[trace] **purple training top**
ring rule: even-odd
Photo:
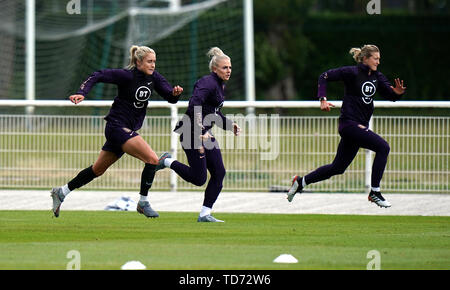
[[[367,127],[374,110],[373,97],[377,90],[385,99],[393,101],[400,99],[401,95],[398,95],[392,90],[391,85],[387,78],[380,71],[371,71],[367,65],[359,64],[356,66],[346,66],[326,71],[320,75],[318,83],[318,98],[326,96],[327,83],[331,81],[343,81],[345,88],[341,110],[340,121],[350,120],[355,121]]]
[[[227,130],[231,130],[233,122],[229,119],[225,117],[221,111],[225,98],[225,82],[217,76],[217,74],[212,72],[208,75],[206,75],[201,78],[195,83],[192,95],[189,100],[189,104],[184,117],[177,125],[175,129],[176,130],[183,126],[183,122],[191,121],[190,131],[193,132],[197,130],[203,134],[212,128],[214,124],[216,124],[223,129]],[[201,124],[203,128],[194,129],[196,125],[198,127],[196,112],[198,113],[201,112]],[[188,133],[183,131],[179,133]],[[186,120],[186,116],[190,118]]]
[[[150,98],[154,89],[162,97],[170,103],[177,103],[179,96],[173,96],[172,93],[173,88],[164,77],[155,70],[152,75],[148,75],[135,68],[130,70],[126,69],[105,69],[94,72],[82,84],[77,93],[86,97],[94,85],[99,82],[116,84],[118,88],[118,93],[108,114],[104,119],[115,125],[128,128],[134,131],[140,130],[146,114],[146,109]]]

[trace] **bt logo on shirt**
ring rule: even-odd
[[[373,96],[376,92],[376,87],[372,82],[368,81],[362,84],[361,91],[363,96],[362,99],[364,103],[369,104],[373,101]]]
[[[133,103],[136,108],[143,108],[145,104],[146,100],[147,102],[151,95],[151,91],[148,87],[144,86],[140,86],[136,91],[135,96],[136,101]]]

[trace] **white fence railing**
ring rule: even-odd
[[[288,188],[293,174],[305,174],[318,167],[332,161],[340,138],[337,131],[338,118],[334,116],[294,116],[237,114],[232,117],[243,129],[242,135],[236,138],[230,133],[215,128],[214,133],[221,146],[227,174],[224,183],[224,190],[239,191],[255,191],[282,190]],[[0,188],[48,188],[66,183],[81,170],[94,162],[105,140],[103,135],[104,123],[103,116],[25,115],[2,114],[0,118]],[[450,117],[374,116],[371,121],[371,128],[390,143],[391,151],[382,184],[383,190],[387,192],[435,192],[450,193]],[[170,116],[147,116],[140,133],[158,154],[168,150],[181,162],[187,163],[177,135],[172,130],[188,102],[180,102],[174,105],[155,101],[149,103],[149,108],[170,108]],[[362,150],[344,174],[310,186],[308,190],[326,192],[361,192],[366,190],[370,183],[371,166],[373,155],[369,150]],[[141,162],[125,155],[101,177],[87,185],[85,189],[122,190],[138,190],[142,166]],[[318,101],[256,102],[226,101],[225,108],[318,108]],[[152,190],[191,190],[199,188],[185,182],[172,171],[168,169],[158,172]],[[450,102],[419,102],[405,101],[395,102],[375,101],[375,107],[450,108]],[[46,101],[0,100],[0,107],[21,107],[39,106],[50,107],[75,106],[68,101]],[[86,101],[76,106],[109,107],[113,101]],[[337,106],[342,106],[340,101],[330,101]]]

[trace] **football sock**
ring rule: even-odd
[[[306,185],[305,177],[302,177],[302,188],[306,187],[307,183]]]
[[[144,195],[140,195],[140,200],[138,200],[143,202],[145,201],[148,201],[148,197]]]
[[[146,163],[142,172],[141,177],[140,195],[147,196],[148,192],[152,185],[154,178],[156,165],[150,164],[151,163]]]
[[[66,196],[72,191],[68,188],[68,184],[66,184],[61,187],[62,191],[62,192],[64,195],[65,196]]]
[[[73,191],[73,190],[81,187],[93,180],[93,179],[97,177],[94,173],[92,169],[92,166],[89,167],[84,169],[85,170],[80,171],[78,175],[70,181],[67,185],[69,191]]]
[[[200,217],[207,216],[205,215],[210,215],[211,213],[211,211],[212,209],[208,207],[204,206],[203,205],[200,213]]]
[[[380,187],[371,187],[371,190],[376,192],[380,192]]]
[[[163,160],[165,166],[170,168],[170,166],[175,159],[173,158],[166,158],[165,160],[164,158],[164,162]]]

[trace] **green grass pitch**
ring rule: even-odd
[[[119,269],[127,261],[136,260],[146,265],[147,269],[170,270],[275,270],[302,269],[356,269],[365,270],[372,257],[367,258],[370,250],[378,251],[380,269],[450,269],[450,217],[396,216],[377,216],[278,214],[245,214],[215,213],[216,218],[225,219],[226,223],[196,223],[197,213],[161,212],[159,219],[148,219],[134,212],[82,211],[62,211],[60,218],[52,218],[51,211],[0,211],[0,269],[66,269],[74,257],[69,254],[73,250],[79,252],[80,269]],[[277,264],[272,261],[281,254],[291,254],[299,260],[297,264]]]

